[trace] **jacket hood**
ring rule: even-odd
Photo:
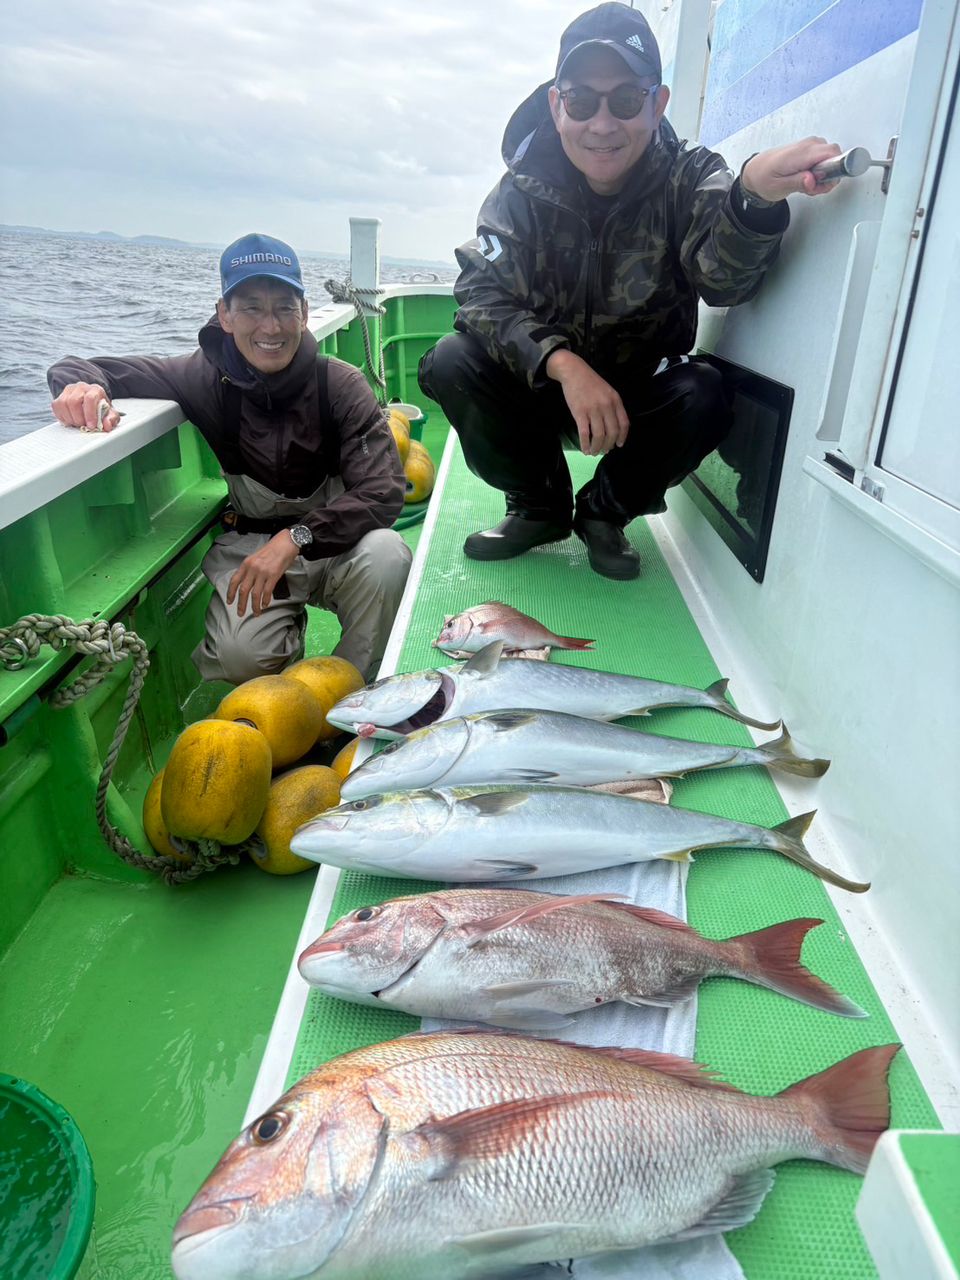
[[[514,112],[506,127],[502,143],[502,155],[507,168],[517,177],[528,175],[560,191],[577,189],[580,185],[578,172],[566,157],[549,109],[548,91],[554,80],[542,84],[529,95]],[[682,145],[669,122],[663,118],[657,135],[629,177],[625,189],[630,192],[639,186],[652,187],[661,185]]]
[[[223,330],[215,313],[201,329],[198,335],[198,343],[208,361],[217,371],[257,401],[267,406],[289,400],[298,395],[309,377],[315,376],[317,353],[316,339],[309,330],[304,331],[297,352],[289,365],[277,373],[263,374],[247,365],[237,348],[232,337]]]

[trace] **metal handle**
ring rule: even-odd
[[[860,177],[871,167],[880,167],[888,171],[892,164],[892,159],[877,160],[872,158],[868,150],[863,147],[854,147],[846,152],[813,167],[812,171],[820,183],[830,182],[846,177]]]

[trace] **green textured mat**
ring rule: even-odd
[[[442,508],[397,669],[409,670],[444,664],[432,643],[445,616],[491,599],[500,599],[536,617],[560,633],[597,638],[595,653],[557,653],[551,660],[706,687],[719,673],[643,520],[631,524],[627,534],[642,553],[644,569],[638,581],[618,584],[592,574],[578,539],[539,549],[512,562],[478,563],[462,557],[463,537],[502,518],[502,498],[469,475],[458,449],[442,496]],[[755,1093],[770,1094],[862,1048],[898,1039],[820,881],[776,854],[719,850],[699,855],[687,882],[689,923],[709,937],[728,937],[793,917],[814,916],[826,922],[807,937],[803,963],[870,1012],[868,1020],[843,1020],[742,982],[714,978],[701,985],[696,1056],[738,1086]],[[750,1280],[857,1280],[876,1274],[853,1215],[862,1180],[846,1172],[810,1162],[784,1163],[755,1223],[726,1237]],[[336,1054],[417,1028],[420,1021],[407,1015],[354,1006],[311,991],[290,1073],[291,1082]],[[788,815],[765,769],[738,768],[679,781],[673,803],[769,827]],[[654,732],[695,739],[749,745],[752,740],[742,726],[711,711],[679,709],[628,722]],[[939,1127],[936,1116],[903,1052],[891,1067],[894,1128]],[[333,901],[331,920],[365,904],[435,886],[345,872]],[[576,486],[588,478],[593,460],[568,455]],[[789,725],[789,707],[747,708],[749,715],[783,714]],[[804,743],[814,753],[830,756],[830,742]],[[810,809],[817,807],[816,783],[810,783]]]

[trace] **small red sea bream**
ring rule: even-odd
[[[571,1024],[569,1016],[615,1000],[635,1005],[672,1005],[690,998],[704,978],[723,976],[746,980],[826,1011],[848,1017],[866,1017],[862,1010],[799,964],[804,936],[823,921],[809,918],[794,919],[723,941],[708,940],[682,921],[663,912],[614,900],[617,895],[562,896],[519,889],[466,888],[402,897],[347,913],[303,952],[298,961],[301,976],[325,992],[351,1001],[397,1009],[419,1016],[484,1022],[522,1030],[562,1030]]]
[[[511,1034],[473,1031],[416,1034],[340,1055],[303,1078],[235,1139],[178,1222],[173,1235],[173,1271],[180,1280],[479,1280],[520,1267],[696,1238],[738,1228],[755,1219],[774,1180],[772,1165],[809,1158],[862,1174],[877,1139],[889,1124],[888,1068],[898,1044],[865,1049],[770,1097],[748,1094],[719,1081],[690,1060],[640,1050],[590,1048]]]
[[[490,601],[473,607],[455,616],[447,616],[438,638],[433,642],[434,646],[452,654],[473,654],[494,641],[503,641],[504,654],[550,647],[573,650],[592,650],[596,641],[558,635],[551,631],[536,619],[500,602]]]

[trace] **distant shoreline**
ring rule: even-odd
[[[0,233],[33,237],[61,237],[121,244],[171,248],[220,250],[223,245],[206,242],[190,242],[179,239],[147,234],[127,236],[109,231],[102,231],[95,233],[60,230],[17,224],[0,224]],[[457,265],[451,261],[383,256],[382,261],[386,263],[417,266],[451,268]],[[347,261],[350,254],[336,251],[303,250],[300,256],[306,258],[321,258]]]

